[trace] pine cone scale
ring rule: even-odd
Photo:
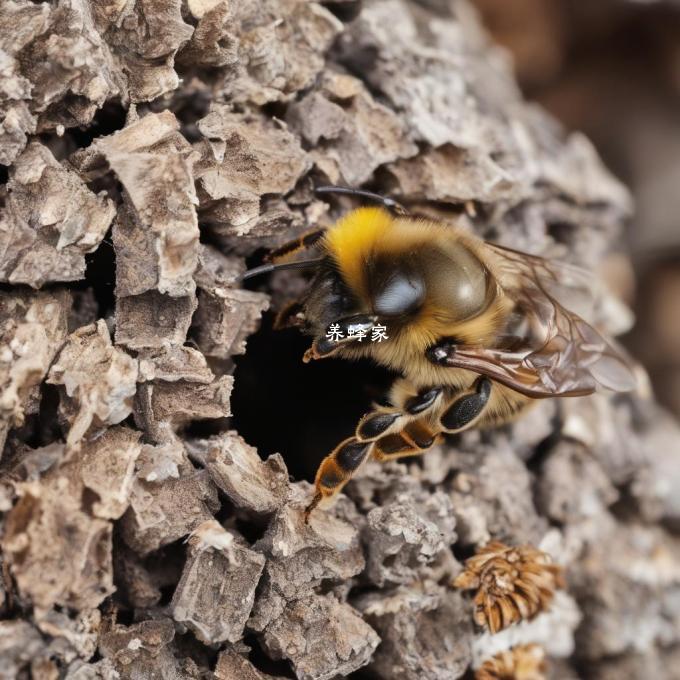
[[[540,646],[533,644],[521,645],[499,653],[484,663],[477,671],[475,675],[475,680],[545,680],[547,671],[544,651]]]
[[[493,542],[479,550],[477,554],[466,561],[465,569],[455,580],[453,584],[456,588],[477,590],[474,599],[474,621],[482,627],[486,627],[494,634],[519,621],[531,619],[549,607],[556,589],[565,586],[561,568],[551,563],[549,555],[529,546],[510,547],[498,542]]]

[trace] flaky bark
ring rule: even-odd
[[[377,678],[455,679],[512,646],[537,644],[544,650],[554,677],[631,677],[641,669],[671,669],[680,641],[679,430],[646,393],[543,402],[517,423],[486,436],[474,431],[438,447],[419,463],[369,465],[330,511],[317,511],[306,526],[300,512],[310,498],[310,483],[290,478],[282,455],[265,459],[236,432],[230,419],[235,355],[244,354],[265,310],[278,311],[302,280],[289,274],[251,292],[235,282],[249,257],[340,215],[313,195],[318,184],[364,185],[506,245],[602,270],[632,207],[627,190],[605,170],[591,144],[521,99],[505,54],[489,42],[467,0],[132,0],[55,0],[50,3],[7,0],[0,5],[0,162],[10,166],[0,211],[0,403],[2,550],[0,676],[88,678],[271,678],[278,673],[322,680],[364,669]],[[548,611],[494,635],[474,626],[472,599],[450,586],[468,556],[492,540],[539,548],[565,569],[568,588],[555,594]],[[605,296],[595,319],[603,329],[621,333],[630,321],[623,307]]]

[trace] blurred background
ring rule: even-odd
[[[582,130],[595,144],[608,167],[632,190],[637,210],[625,233],[632,260],[632,271],[624,264],[611,274],[618,279],[618,288],[636,312],[637,327],[623,340],[648,369],[658,400],[680,417],[680,3],[675,0],[474,0],[489,32],[508,51],[514,61],[517,77],[526,97],[545,107],[569,129]]]

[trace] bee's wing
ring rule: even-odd
[[[592,277],[579,268],[561,264],[555,265],[547,260],[492,244],[487,244],[494,250],[498,264],[498,279],[503,290],[517,305],[517,321],[504,338],[503,348],[454,347],[445,365],[474,370],[531,397],[571,396],[587,394],[601,387],[617,391],[628,391],[635,388],[635,379],[624,351],[606,339],[580,316],[566,308],[559,299],[573,299],[580,295],[579,306],[587,305],[593,297]]]
[[[512,249],[508,247],[486,242],[486,246],[494,252],[500,280],[505,292],[519,291],[530,292],[540,291],[552,301],[576,313],[587,321],[592,321],[598,299],[602,297],[602,290],[593,274],[584,268],[563,261],[551,260]]]

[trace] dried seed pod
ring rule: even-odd
[[[493,634],[523,619],[531,619],[549,606],[556,588],[565,587],[561,568],[551,563],[551,558],[545,553],[529,546],[510,547],[500,542],[494,541],[481,548],[478,553],[466,562],[465,569],[454,581],[454,586],[463,589],[477,589],[474,601],[475,606],[474,619],[477,624],[488,629]]]
[[[513,648],[499,653],[482,664],[475,674],[475,680],[546,680],[546,670],[545,653],[542,647],[536,644],[518,645]]]

